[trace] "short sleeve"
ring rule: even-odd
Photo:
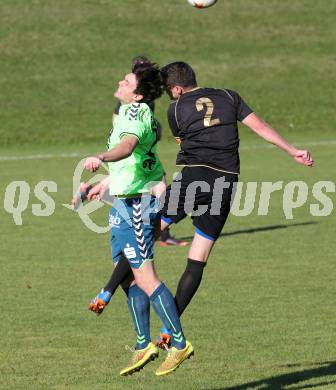
[[[133,103],[127,110],[125,117],[123,119],[121,126],[122,126],[122,130],[119,135],[120,139],[125,136],[129,135],[133,135],[138,138],[140,144],[146,132],[146,126],[142,119],[145,112],[141,108],[139,103]]]
[[[227,90],[227,91],[232,97],[234,101],[235,107],[236,108],[237,120],[240,121],[244,120],[248,115],[250,115],[253,111],[246,103],[237,92],[231,90]]]
[[[176,120],[175,113],[176,102],[172,102],[168,108],[167,115],[168,122],[172,133],[175,138],[179,137],[179,133],[180,129],[179,128]]]

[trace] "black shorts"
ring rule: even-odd
[[[234,174],[217,171],[213,169],[201,166],[194,167],[184,167],[182,170],[168,187],[161,200],[161,218],[168,223],[177,223],[190,214],[197,233],[211,240],[216,240],[220,234],[230,211],[231,199],[234,184],[238,179],[238,175]]]

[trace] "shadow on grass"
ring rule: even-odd
[[[255,389],[266,390],[283,390],[288,386],[295,386],[290,388],[294,390],[313,389],[321,386],[328,387],[335,389],[336,387],[336,379],[328,381],[325,377],[332,376],[336,376],[336,361],[330,361],[328,362],[322,362],[313,364],[318,367],[316,367],[301,371],[297,371],[268,378],[258,381],[250,382],[243,384],[230,387],[217,388],[213,388],[210,390],[251,390]],[[314,379],[315,378],[319,378],[319,383],[311,384],[300,383],[302,382]],[[289,365],[291,364],[282,367],[294,367],[297,365]]]
[[[306,226],[310,225],[317,224],[317,222],[310,221],[308,222],[297,223],[291,224],[284,224],[272,225],[255,228],[246,229],[242,229],[230,232],[221,233],[219,237],[224,237],[242,234],[249,234],[261,232],[288,228],[302,226]],[[185,237],[179,237],[180,241],[181,240],[191,241],[193,238],[193,236],[187,236]]]

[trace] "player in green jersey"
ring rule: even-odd
[[[163,323],[172,333],[172,347],[166,359],[158,369],[155,375],[165,375],[175,370],[182,362],[193,354],[193,346],[185,339],[174,299],[168,288],[158,278],[153,265],[153,248],[155,231],[159,218],[155,205],[156,199],[151,193],[153,185],[163,177],[163,169],[156,153],[156,126],[154,116],[146,103],[162,95],[162,82],[159,69],[155,64],[144,64],[138,66],[121,81],[115,95],[123,104],[108,141],[109,150],[87,159],[84,167],[94,173],[104,161],[109,165],[109,177],[91,188],[87,195],[89,200],[96,199],[103,196],[104,192],[108,189],[110,195],[115,197],[110,214],[111,228],[112,258],[115,263],[119,263],[122,258],[127,258],[134,278],[128,286],[124,285],[128,295],[128,305],[133,320],[137,338],[136,347],[130,363],[120,374],[127,375],[139,370],[146,364],[157,357],[159,349],[151,342],[149,326],[149,308],[151,304]],[[111,294],[103,289],[91,304],[98,306],[102,302],[108,301]]]
[[[160,236],[159,241],[160,246],[166,247],[171,245],[176,246],[187,246],[189,242],[182,240],[178,239],[172,236],[170,232],[170,228],[169,227],[163,231]],[[159,198],[165,191],[167,187],[166,177],[163,175],[161,182],[156,185],[153,189],[153,195]],[[131,67],[132,71],[138,66],[142,64],[151,64],[151,61],[146,57],[142,56],[138,56],[133,58]],[[121,108],[121,103],[118,101],[115,107],[112,117],[112,123],[118,118],[119,112]],[[157,140],[160,141],[162,134],[162,127],[159,121],[156,121],[157,127]],[[146,102],[154,115],[155,112],[155,101]]]

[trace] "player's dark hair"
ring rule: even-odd
[[[151,64],[151,62],[147,57],[143,56],[137,56],[133,58],[132,61],[131,70],[133,74],[134,72],[134,70],[139,66],[143,64]]]
[[[168,64],[161,69],[161,74],[165,88],[174,87],[174,86],[187,87],[193,88],[197,86],[196,76],[194,71],[190,65],[184,62],[176,62]]]
[[[143,95],[142,102],[149,102],[154,100],[162,95],[164,88],[159,67],[156,63],[143,63],[136,66],[133,72],[135,74],[137,81],[137,86],[134,93]]]

